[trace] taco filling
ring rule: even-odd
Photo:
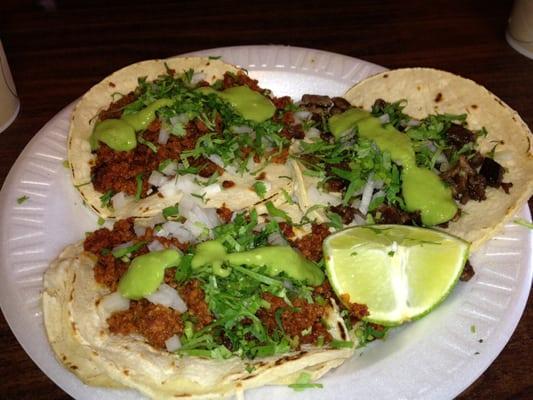
[[[179,75],[173,69],[167,69],[167,73],[150,82],[140,77],[137,88],[112,103],[98,114],[90,139],[94,160],[91,169],[91,181],[95,190],[101,194],[100,199],[102,206],[119,208],[127,199],[137,201],[156,194],[167,196],[177,191],[191,191],[207,200],[210,196],[232,187],[235,182],[229,175],[244,174],[256,175],[270,163],[285,164],[290,140],[294,137],[303,137],[301,126],[292,124],[292,102],[289,97],[276,98],[268,90],[260,88],[257,83],[241,71],[224,73],[222,77],[211,84],[204,80],[206,74],[190,69]],[[258,192],[258,201],[268,192],[267,188],[264,193]]]
[[[487,133],[485,129],[473,131],[464,126],[466,115],[438,114],[419,120],[410,117],[402,112],[407,102],[403,101],[388,103],[378,98],[368,112],[345,103],[339,108],[339,102],[326,96],[315,96],[305,95],[300,105],[311,113],[310,124],[323,134],[313,140],[300,142],[300,149],[293,156],[304,167],[303,174],[305,180],[312,180],[315,188],[309,187],[308,196],[321,197],[331,219],[351,223],[357,214],[368,222],[431,226],[436,225],[447,226],[447,221],[459,219],[461,214],[460,206],[471,200],[482,201],[486,199],[486,188],[490,186],[508,193],[513,184],[502,181],[506,170],[492,158],[498,142],[489,153],[481,155],[476,144],[478,137],[484,137]]]
[[[235,214],[232,221],[215,226],[209,234],[210,240],[195,243],[183,242],[172,234],[164,234],[177,222],[171,221],[146,228],[135,224],[132,218],[117,221],[112,230],[103,228],[88,235],[83,244],[84,249],[96,256],[93,272],[95,281],[110,292],[103,298],[104,306],[110,313],[106,320],[110,334],[118,335],[140,335],[153,347],[184,355],[221,359],[237,356],[246,359],[255,359],[298,351],[309,345],[321,348],[351,348],[356,345],[348,332],[356,323],[361,337],[371,330],[384,337],[386,328],[360,321],[367,313],[366,306],[338,300],[321,268],[322,254],[310,249],[321,248],[321,242],[331,233],[326,225],[314,225],[311,232],[297,240],[290,226],[273,218],[258,217],[256,212]],[[368,333],[361,343],[366,343],[370,337]],[[335,320],[335,314],[344,318]]]

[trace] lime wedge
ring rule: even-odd
[[[327,237],[323,244],[325,257],[327,275],[332,286],[338,296],[348,295],[351,303],[366,304],[370,313],[365,319],[369,321],[389,326],[396,325],[423,316],[444,300],[456,283],[468,258],[469,243],[461,239],[435,230],[399,225],[374,225],[349,228]]]

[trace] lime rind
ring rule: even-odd
[[[326,263],[326,271],[331,284],[338,296],[349,294],[351,302],[367,305],[370,313],[364,320],[388,326],[394,326],[423,317],[444,301],[458,281],[468,257],[469,243],[459,238],[439,231],[416,227],[392,225],[375,225],[349,228],[329,236],[324,242],[324,251]]]

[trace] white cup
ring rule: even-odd
[[[515,0],[509,20],[508,28],[506,34],[506,38],[509,44],[517,51],[529,58],[533,58],[533,0]]]
[[[6,57],[1,40],[0,43],[0,133],[4,131],[14,120],[18,113],[20,108],[20,103]]]

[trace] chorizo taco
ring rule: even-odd
[[[533,193],[533,155],[530,131],[518,114],[486,89],[470,80],[442,71],[424,68],[412,68],[384,72],[358,83],[344,94],[349,104],[323,96],[304,96],[299,106],[311,113],[316,128],[324,134],[310,141],[302,141],[293,155],[295,174],[298,178],[297,196],[303,210],[314,206],[313,215],[321,221],[342,221],[351,224],[377,223],[419,225],[441,229],[471,242],[473,250],[493,236],[523,205]]]
[[[43,298],[44,320],[50,343],[59,361],[86,383],[98,386],[135,388],[149,397],[161,399],[226,397],[250,388],[271,384],[288,384],[298,388],[313,387],[313,381],[351,356],[360,339],[382,334],[360,320],[368,310],[363,305],[351,304],[347,309],[334,294],[320,267],[306,258],[315,247],[316,233],[299,243],[300,252],[282,242],[280,224],[274,221],[265,222],[254,211],[234,215],[233,220],[213,228],[207,240],[185,243],[177,229],[179,222],[168,221],[146,229],[130,219],[116,221],[112,229],[102,228],[88,235],[84,242],[67,247],[45,274]]]
[[[87,204],[101,217],[148,217],[156,215],[165,207],[172,206],[181,199],[183,193],[191,193],[203,199],[204,207],[215,208],[224,206],[232,210],[245,209],[265,199],[275,196],[290,185],[290,181],[278,177],[289,175],[286,160],[291,128],[283,117],[288,99],[277,99],[247,76],[245,71],[216,59],[196,57],[178,57],[165,60],[148,60],[131,65],[112,74],[90,89],[81,99],[73,111],[68,140],[68,156],[74,184]]]

